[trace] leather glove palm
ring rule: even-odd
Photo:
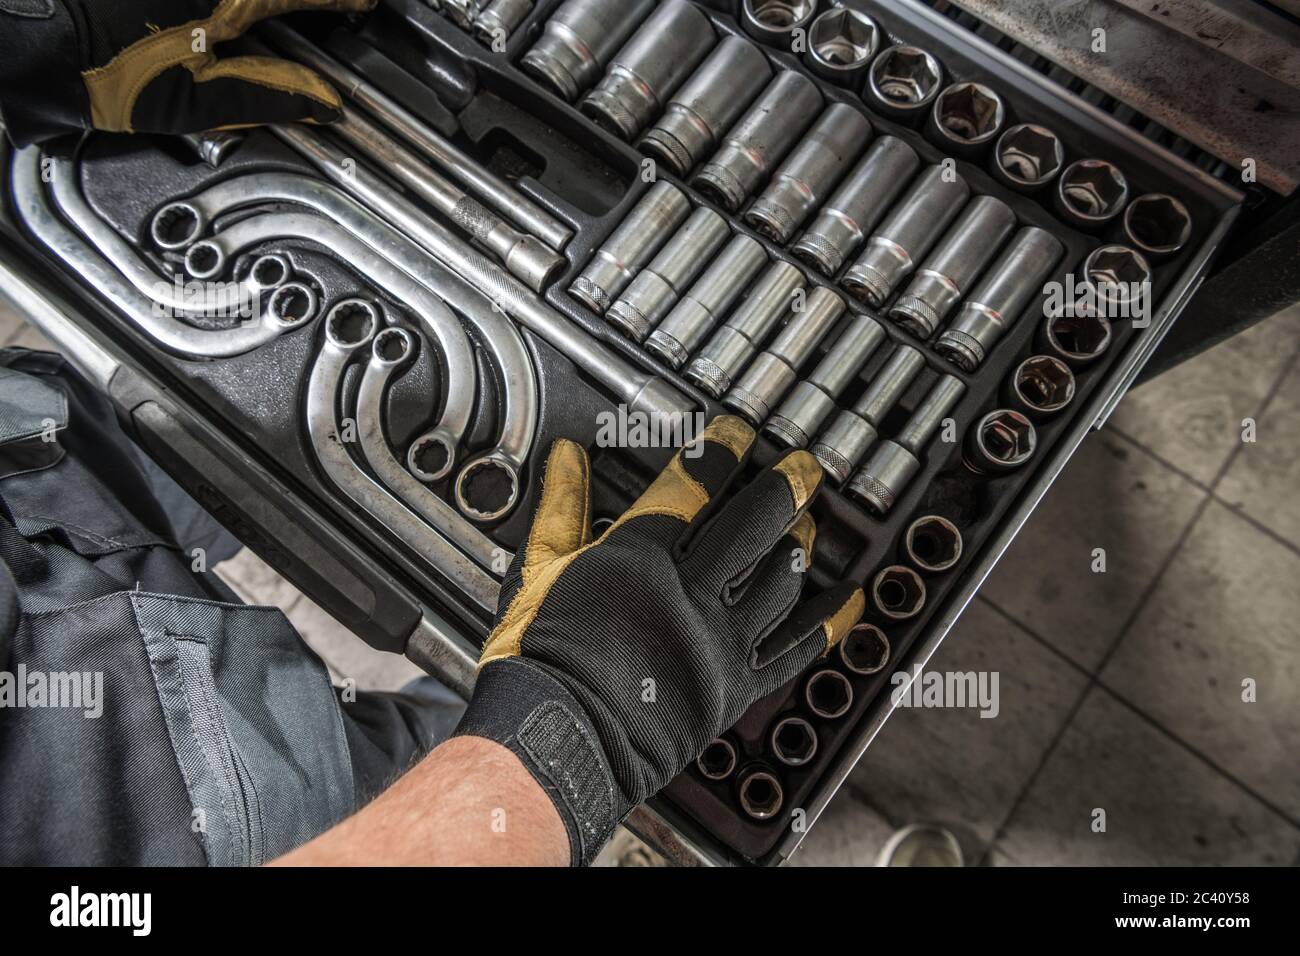
[[[340,100],[333,88],[306,67],[270,56],[236,56],[217,59],[216,45],[237,38],[264,18],[302,10],[357,12],[373,9],[374,0],[0,0],[0,99],[11,138],[21,147],[66,132],[95,128],[107,131],[177,133],[301,120],[331,122],[340,116]]]
[[[816,526],[805,510],[821,485],[822,469],[807,452],[794,452],[763,473],[720,509],[711,508],[755,440],[753,430],[739,419],[725,415],[711,423],[695,446],[683,450],[625,514],[594,541],[590,527],[590,473],[586,452],[573,442],[557,441],[548,460],[541,501],[528,538],[504,582],[496,627],[484,648],[476,692],[458,733],[486,737],[510,747],[551,796],[569,832],[573,862],[588,862],[631,808],[660,789],[757,700],[786,683],[846,634],[862,615],[862,590],[847,584],[832,589],[800,606],[805,566],[810,562]]]

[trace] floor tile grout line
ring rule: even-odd
[[[1295,828],[1300,830],[1300,819],[1278,806],[1269,798],[1259,792],[1255,788],[1232,772],[1222,766],[1206,753],[1185,739],[1164,723],[1143,709],[1135,702],[1100,678],[1095,678],[1094,684],[1174,743],[1178,745],[1218,774],[1235,785]]]
[[[1085,666],[1065,652],[1054,645],[1031,627],[992,600],[981,595],[976,596],[998,615],[1038,643],[1057,657],[1086,677],[1092,676]]]

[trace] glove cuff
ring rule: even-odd
[[[630,808],[617,785],[595,729],[582,707],[555,677],[534,663],[517,658],[493,661],[481,669],[470,704],[453,736],[477,736],[499,743],[514,752],[554,803],[569,835],[572,865],[590,864]]]

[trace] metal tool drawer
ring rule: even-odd
[[[709,417],[737,407],[624,335],[571,289],[604,244],[661,182],[762,251],[765,263],[798,268],[807,293],[844,300],[837,321],[793,362],[802,381],[862,315],[878,323],[881,338],[838,397],[841,408],[858,401],[899,348],[921,357],[878,429],[883,442],[899,434],[940,383],[959,382],[941,415],[945,434],[916,448],[917,474],[878,515],[833,481],[814,507],[820,531],[811,586],[848,576],[870,587],[883,567],[908,565],[902,541],[914,518],[935,513],[958,527],[965,546],[952,565],[924,578],[924,610],[907,617],[871,614],[887,638],[888,666],[864,674],[830,661],[850,696],[841,714],[810,713],[803,678],[755,706],[729,735],[738,767],[719,781],[692,767],[628,820],[633,829],[678,862],[777,864],[792,853],[807,828],[786,825],[792,807],[811,825],[891,713],[889,673],[923,666],[1087,432],[1103,423],[1195,290],[1236,215],[1241,195],[917,2],[850,1],[879,27],[877,45],[915,44],[937,57],[946,82],[982,83],[1001,95],[1002,126],[1037,123],[1059,135],[1068,162],[1093,156],[1121,167],[1133,193],[1170,193],[1192,214],[1191,239],[1153,269],[1150,323],[1116,322],[1107,354],[1072,371],[1072,403],[1035,423],[1031,461],[1004,474],[977,476],[964,461],[963,439],[1003,403],[1006,377],[1037,349],[1040,320],[1015,321],[971,372],[844,289],[844,267],[825,276],[791,253],[793,242],[750,224],[748,204],[733,212],[623,139],[618,115],[600,124],[520,67],[560,0],[540,0],[498,50],[417,0],[387,0],[362,27],[303,20],[303,34],[452,138],[572,238],[552,237],[564,260],[547,276],[512,269],[522,282],[479,280],[499,267],[482,251],[429,268],[456,320],[470,329],[466,368],[450,362],[445,310],[418,277],[420,260],[397,240],[352,243],[370,221],[354,205],[412,236],[382,203],[339,200],[356,183],[396,178],[405,201],[424,194],[394,167],[363,160],[358,171],[342,169],[352,146],[313,132],[304,140],[257,130],[214,169],[169,143],[108,137],[4,158],[10,294],[112,394],[139,440],[261,554],[372,644],[407,654],[463,691],[472,683],[474,649],[490,625],[492,581],[524,534],[539,487],[541,457],[555,436],[575,438],[592,449],[598,520],[617,515],[666,461],[670,448],[606,446],[601,425],[640,407],[689,406]],[[284,268],[311,298],[311,314],[239,349],[230,324],[208,323],[196,335],[124,315],[138,300],[104,251],[120,244],[161,281],[209,272],[255,281],[257,268]],[[1067,283],[1103,237],[1072,227],[1040,196],[1022,195],[988,172],[987,155],[971,154],[952,165],[974,196],[994,197],[1013,212],[1017,228],[1037,227],[1060,242],[1060,259],[1039,282]],[[885,115],[860,95],[865,78],[842,87],[809,69],[809,59],[769,44],[758,44],[768,69],[806,76],[826,107],[838,104],[870,122],[873,143],[890,135],[915,151],[920,167],[943,166],[948,154],[906,117]],[[518,494],[481,507],[467,498],[502,492],[456,477],[464,464],[501,451],[519,447]],[[818,736],[815,756],[779,768],[770,757],[772,726],[790,714],[806,720]],[[756,766],[774,772],[784,803],[765,818],[738,810],[737,775]],[[716,40],[749,37],[732,2],[694,4]],[[516,322],[513,337],[465,304],[476,291]],[[443,462],[429,436],[450,416],[460,421]],[[168,232],[186,225],[168,210],[178,200],[203,214],[173,243]],[[359,434],[356,456],[329,446],[350,421]],[[774,461],[782,446],[765,432],[753,466]],[[780,332],[769,328],[751,352],[774,348]],[[475,228],[452,212],[444,216],[459,230]],[[221,242],[200,249],[210,230]],[[370,331],[349,340],[357,321]]]

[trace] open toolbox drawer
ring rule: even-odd
[[[1012,368],[1035,351],[1035,316],[1016,322],[975,373],[963,372],[877,311],[855,302],[798,373],[805,378],[851,314],[873,316],[888,335],[840,399],[851,406],[898,344],[920,350],[926,365],[879,428],[883,438],[895,434],[944,374],[966,386],[950,416],[957,441],[925,447],[920,471],[886,516],[878,518],[830,483],[814,507],[819,533],[811,586],[849,577],[867,586],[882,567],[906,563],[899,545],[907,525],[920,514],[941,514],[960,527],[965,547],[955,568],[928,578],[925,608],[910,620],[893,622],[867,611],[890,640],[889,667],[866,677],[827,662],[850,678],[854,703],[833,721],[813,717],[802,705],[803,677],[753,707],[730,734],[742,769],[760,764],[778,772],[785,802],[773,819],[750,820],[736,806],[735,775],[716,783],[690,768],[628,820],[633,829],[677,862],[778,864],[794,851],[807,828],[788,825],[790,809],[812,824],[892,711],[889,674],[923,666],[1087,432],[1105,420],[1197,287],[1236,214],[1240,195],[913,0],[850,0],[898,42],[920,45],[941,60],[949,79],[983,82],[1002,95],[1012,123],[1039,122],[1060,134],[1069,161],[1089,156],[1109,160],[1125,171],[1133,194],[1162,191],[1178,197],[1193,214],[1193,236],[1178,254],[1155,265],[1149,326],[1118,323],[1109,353],[1077,373],[1076,398],[1064,412],[1038,424],[1038,448],[1029,464],[1004,476],[978,477],[963,465],[961,439],[984,414],[1002,406],[1000,387]],[[258,130],[215,170],[171,142],[100,136],[50,149],[39,167],[34,156],[4,154],[5,238],[16,251],[10,282],[26,282],[29,309],[57,342],[95,370],[140,442],[260,554],[373,645],[406,654],[462,691],[471,684],[474,650],[490,626],[490,613],[448,566],[434,567],[410,530],[387,525],[340,491],[324,471],[306,421],[311,374],[324,345],[319,316],[239,354],[212,359],[182,355],[119,314],[94,276],[76,276],[50,252],[49,236],[62,236],[64,257],[93,256],[48,200],[36,169],[71,168],[90,211],[165,278],[178,263],[149,245],[150,225],[159,208],[218,184],[278,172],[317,177],[312,166],[268,132]],[[625,360],[669,380],[710,418],[727,410],[622,335],[567,291],[595,252],[650,189],[642,155],[523,73],[517,65],[561,0],[542,0],[497,53],[418,0],[385,0],[364,26],[350,31],[329,20],[303,20],[302,31],[432,123],[444,121],[428,90],[457,116],[459,144],[573,229],[563,272],[541,292],[546,303]],[[670,449],[599,447],[597,432],[621,401],[551,341],[524,329],[523,338],[536,381],[537,406],[530,452],[521,469],[519,500],[504,518],[481,526],[490,543],[505,552],[519,546],[537,498],[544,454],[556,436],[580,440],[592,450],[596,519],[614,517],[630,503],[671,454]],[[373,300],[424,344],[381,397],[379,416],[399,457],[445,405],[450,377],[429,346],[430,328],[408,301],[384,288],[382,271],[308,233],[254,244],[248,250],[284,254],[295,274],[308,277],[322,308],[359,295]],[[1038,200],[1006,189],[976,161],[955,164],[975,195],[993,195],[1010,205],[1021,225],[1036,225],[1058,237],[1065,251],[1051,279],[1062,284],[1102,239],[1075,231]],[[481,340],[476,355],[479,391],[462,446],[462,461],[492,446],[511,405]],[[769,727],[788,712],[811,718],[820,739],[814,758],[800,767],[778,767],[767,752]],[[878,115],[854,91],[814,78],[826,103],[846,103],[868,115],[876,135],[904,139],[928,166],[945,158],[919,131]],[[797,261],[788,252],[717,206],[732,230],[760,241],[770,258],[800,265],[810,288],[836,286]],[[718,37],[743,34],[728,0],[700,3]],[[363,376],[354,362],[341,380],[344,414],[357,404]],[[774,69],[808,72],[798,56],[763,47]],[[658,170],[696,205],[712,205],[690,183]],[[772,462],[781,448],[763,436],[751,468]],[[241,213],[217,221],[223,231],[251,218]],[[452,496],[446,480],[428,485],[445,501]]]

